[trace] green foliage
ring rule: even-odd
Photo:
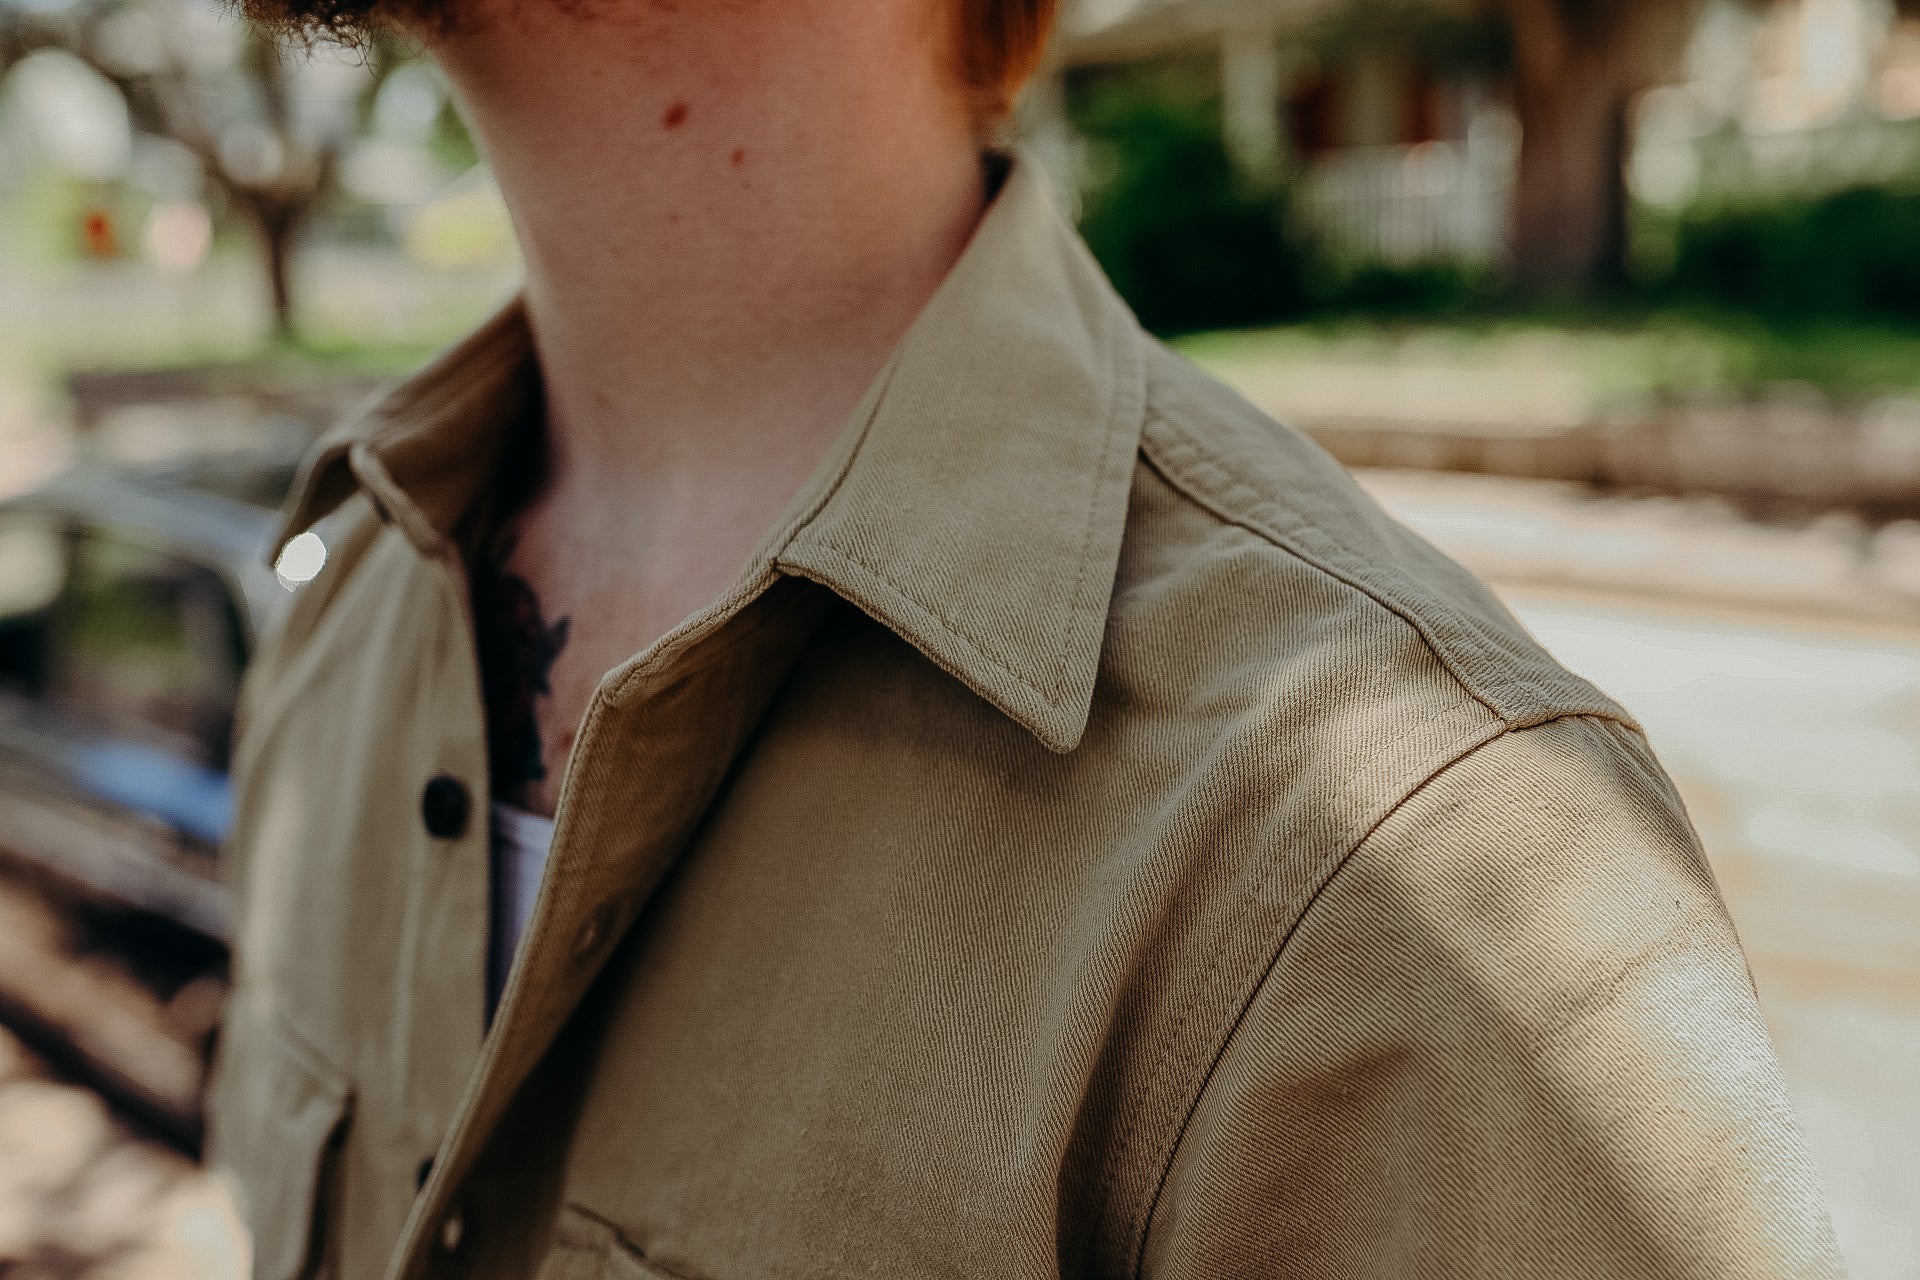
[[[1400,265],[1372,259],[1348,259],[1317,252],[1309,253],[1308,301],[1314,315],[1356,315],[1395,319],[1427,319],[1472,314],[1484,310],[1498,298],[1499,280],[1484,267],[1454,260],[1436,260]]]
[[[1703,205],[1672,216],[1645,215],[1643,229],[1649,266],[1647,285],[1653,297],[1741,310],[1773,320],[1798,321],[1816,317],[1920,322],[1920,189],[1861,186],[1826,195]]]
[[[1398,266],[1346,258],[1315,243],[1294,224],[1282,184],[1252,180],[1235,169],[1223,146],[1217,85],[1208,67],[1172,62],[1149,68],[1087,76],[1069,94],[1073,122],[1090,147],[1082,231],[1116,285],[1150,329],[1168,335],[1310,318],[1467,319],[1529,311],[1492,269],[1442,262]],[[1854,332],[1920,330],[1920,183],[1703,203],[1678,212],[1636,210],[1634,288],[1610,308],[1639,315],[1704,316],[1703,328],[1720,333],[1751,329],[1751,335],[1718,347],[1730,362],[1751,364],[1753,380],[1781,374],[1835,387],[1886,382],[1844,351]],[[1497,50],[1463,44],[1462,62],[1493,57]],[[1576,326],[1602,319],[1588,307],[1565,318]]]
[[[1416,59],[1425,67],[1445,73],[1493,76],[1508,74],[1513,68],[1512,26],[1498,13],[1464,8],[1456,12],[1423,0],[1371,0],[1366,4],[1324,6],[1298,33],[1298,44],[1323,65],[1337,65],[1355,57],[1387,53]]]
[[[1414,318],[1453,315],[1486,306],[1495,283],[1483,268],[1448,261],[1397,265],[1336,255],[1315,244],[1291,219],[1289,195],[1282,183],[1251,178],[1235,167],[1224,146],[1218,97],[1208,78],[1178,64],[1091,80],[1074,95],[1074,124],[1091,149],[1080,229],[1116,287],[1150,330],[1164,334],[1273,323],[1312,314],[1359,314]]]
[[[1299,313],[1305,302],[1304,256],[1286,224],[1282,194],[1275,186],[1251,180],[1239,173],[1223,148],[1218,99],[1190,88],[1168,91],[1124,78],[1090,84],[1080,96],[1074,124],[1090,145],[1090,170],[1080,230],[1116,286],[1149,329],[1163,333],[1268,322]]]
[[[1484,409],[1503,400],[1523,402],[1544,392],[1551,411],[1564,413],[1567,402],[1591,406],[1669,396],[1735,401],[1763,395],[1785,383],[1813,388],[1841,403],[1862,403],[1888,394],[1920,394],[1920,326],[1840,320],[1769,323],[1748,314],[1704,309],[1653,310],[1624,306],[1611,310],[1486,310],[1448,318],[1390,320],[1356,312],[1277,327],[1187,335],[1175,343],[1189,357],[1243,387],[1323,385],[1331,372],[1363,388],[1422,370],[1447,374],[1436,381],[1463,395],[1458,375],[1477,375]]]
[[[452,173],[464,173],[480,161],[478,149],[450,98],[443,104],[435,121],[429,144],[430,149],[442,166]]]
[[[1217,91],[1208,73],[1177,65],[1083,81],[1071,98],[1075,126],[1092,144],[1082,230],[1119,289],[1152,330],[1174,335],[1193,356],[1255,381],[1334,363],[1397,369],[1406,362],[1488,370],[1491,387],[1565,381],[1594,403],[1648,396],[1746,397],[1787,382],[1810,386],[1844,402],[1920,391],[1920,188],[1860,188],[1829,194],[1698,206],[1678,213],[1637,210],[1637,288],[1607,303],[1544,307],[1510,295],[1495,270],[1442,262],[1400,266],[1348,258],[1316,245],[1289,224],[1285,190],[1239,176],[1222,146]]]

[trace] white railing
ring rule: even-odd
[[[1677,130],[1644,127],[1628,171],[1635,195],[1657,204],[1676,205],[1698,197],[1735,197],[1780,192],[1817,192],[1855,184],[1893,181],[1920,172],[1920,120],[1889,121],[1861,115],[1809,127],[1764,131],[1729,125],[1696,137]]]
[[[1505,246],[1514,157],[1510,147],[1438,142],[1409,147],[1375,147],[1344,150],[1313,161],[1304,171],[1296,193],[1297,207],[1309,231],[1344,252],[1398,264],[1437,260],[1485,262],[1496,258]]]

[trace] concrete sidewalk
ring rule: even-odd
[[[1920,395],[1910,386],[1844,391],[1788,381],[1749,384],[1722,376],[1732,351],[1686,331],[1599,332],[1576,327],[1499,335],[1440,325],[1405,333],[1388,324],[1343,336],[1265,330],[1201,336],[1180,345],[1263,410],[1310,435],[1348,468],[1429,470],[1572,482],[1680,495],[1721,494],[1774,511],[1850,510],[1920,518]]]
[[[1390,512],[1475,571],[1498,584],[1559,587],[1920,628],[1920,521],[1900,521],[1876,529],[1851,514],[1831,514],[1795,523],[1756,522],[1721,499],[1612,495],[1569,483],[1435,472],[1358,470],[1356,477]]]
[[[1920,1270],[1920,1116],[1912,1101],[1920,1076],[1920,735],[1920,630],[1710,608],[1564,590],[1509,586],[1505,595],[1519,617],[1554,655],[1621,701],[1639,720],[1685,801],[1744,947],[1794,1106],[1826,1190],[1848,1275],[1855,1280],[1915,1280]]]

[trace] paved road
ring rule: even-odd
[[[1838,1233],[1854,1280],[1920,1279],[1920,633],[1843,627],[1539,593],[1509,592],[1524,620],[1562,660],[1604,687],[1637,714],[1689,805],[1749,953],[1757,984],[1809,1142],[1827,1180]]]

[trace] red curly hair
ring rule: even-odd
[[[1059,0],[959,0],[960,50],[965,80],[977,97],[977,110],[984,123],[997,124],[1009,111],[1017,93],[1039,63],[1059,8]]]

